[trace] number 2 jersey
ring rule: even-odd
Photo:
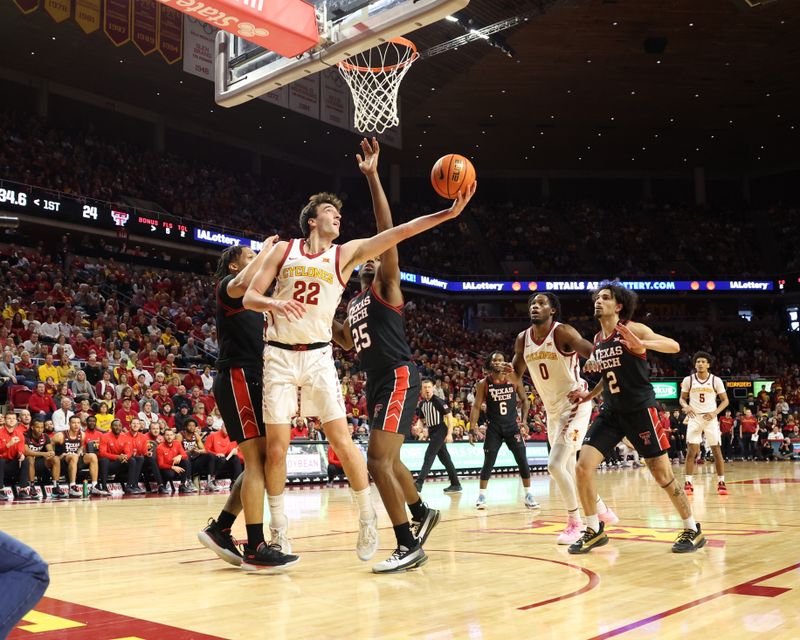
[[[615,329],[609,337],[604,337],[601,331],[596,334],[594,340],[594,358],[599,364],[604,383],[603,396],[604,405],[609,409],[620,412],[634,411],[656,405],[655,393],[649,379],[649,370],[646,354],[634,354],[622,344],[619,332]]]
[[[288,244],[276,275],[276,285],[272,297],[278,300],[296,300],[304,304],[306,312],[302,319],[289,321],[286,317],[273,313],[268,313],[264,334],[265,341],[272,341],[293,345],[330,342],[332,338],[332,321],[346,285],[340,274],[340,245],[334,245],[317,254],[308,254],[305,250],[306,241],[302,239],[291,239]]]

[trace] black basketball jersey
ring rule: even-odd
[[[486,398],[486,413],[489,426],[515,426],[517,414],[516,408],[517,396],[514,384],[510,382],[496,383],[493,382],[491,376],[485,378],[487,387]]]
[[[83,440],[83,434],[79,432],[76,438],[71,438],[68,430],[62,434],[64,439],[62,444],[56,446],[56,453],[60,455],[63,454],[76,454],[81,448]]]
[[[244,309],[242,298],[231,298],[227,292],[227,285],[235,276],[230,274],[217,283],[216,296],[217,300],[216,323],[219,346],[219,353],[216,364],[218,368],[263,368],[263,336],[264,317],[262,313]]]
[[[370,380],[377,381],[400,364],[411,360],[411,352],[406,338],[402,308],[390,305],[379,297],[373,285],[360,293],[349,302],[347,313],[347,319],[361,366]]]
[[[34,438],[32,431],[28,430],[25,432],[24,441],[25,445],[31,452],[40,452],[44,451],[49,441],[43,431],[38,438]]]
[[[599,363],[604,382],[603,399],[607,408],[618,411],[632,411],[655,405],[655,394],[649,379],[649,371],[646,354],[637,355],[628,350],[622,343],[620,333],[616,330],[608,337],[603,339],[602,332],[596,333],[594,341],[594,358]]]
[[[181,432],[183,446],[187,453],[192,454],[197,446],[196,437],[194,434],[190,434],[185,431]]]

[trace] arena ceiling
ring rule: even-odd
[[[751,9],[744,8],[745,0],[551,0],[545,12],[499,35],[514,53],[513,58],[479,40],[415,64],[402,84],[403,151],[386,153],[411,171],[427,168],[440,155],[451,150],[474,156],[479,173],[559,171],[684,171],[701,165],[711,171],[756,173],[794,164],[800,134],[800,71],[800,15],[793,0],[781,0]],[[56,25],[42,10],[24,17],[9,0],[0,5],[0,66],[35,75],[164,114],[169,121],[191,120],[203,128],[269,146],[284,156],[303,155],[337,167],[345,152],[353,150],[353,136],[258,100],[229,110],[214,105],[212,84],[184,73],[179,64],[169,67],[155,54],[144,58],[130,45],[117,49],[99,32],[87,38],[73,22]],[[463,13],[478,28],[512,16],[535,11],[539,3],[528,0],[473,0]],[[412,34],[421,51],[465,33],[458,23],[443,21]]]

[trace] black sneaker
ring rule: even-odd
[[[581,538],[568,547],[569,554],[585,554],[597,547],[603,546],[610,541],[604,530],[604,524],[601,520],[597,531],[587,526]]]
[[[372,573],[396,573],[405,571],[419,567],[425,564],[428,559],[419,542],[415,547],[409,549],[404,546],[400,546],[394,551],[390,557],[372,567]]]
[[[672,552],[677,553],[686,553],[693,552],[703,547],[706,543],[705,537],[701,530],[700,524],[698,522],[696,530],[688,529],[683,530],[672,547]]]
[[[68,494],[67,490],[59,486],[53,488],[52,495],[51,493],[53,499],[68,499]]]
[[[420,546],[424,545],[431,532],[440,521],[440,511],[435,509],[427,508],[426,514],[421,521],[411,520],[411,530],[413,535],[419,542]]]
[[[460,493],[464,490],[460,484],[452,484],[447,487],[443,489],[443,492],[449,494]]]
[[[17,487],[17,501],[30,501],[36,499],[32,491],[30,486],[25,487]]]
[[[229,530],[224,530],[220,529],[216,521],[212,518],[210,518],[207,526],[198,534],[198,539],[203,545],[217,554],[219,558],[234,566],[241,566],[242,562],[242,555],[234,541]]]
[[[282,569],[296,564],[300,559],[298,555],[285,554],[281,552],[278,545],[269,545],[265,542],[261,542],[255,550],[245,545],[243,547],[244,552],[240,567],[244,571],[257,571],[267,569]]]

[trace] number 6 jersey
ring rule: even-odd
[[[304,239],[293,239],[289,242],[276,274],[276,285],[272,297],[278,300],[296,300],[304,304],[306,312],[302,319],[289,321],[286,317],[268,312],[264,335],[266,341],[273,341],[292,345],[330,342],[332,338],[332,320],[345,288],[339,269],[340,245],[334,245],[317,254],[306,254]]]
[[[360,293],[349,302],[347,313],[347,319],[361,366],[367,374],[369,380],[377,381],[400,364],[411,361],[411,353],[406,337],[401,306],[396,307],[381,299],[372,285]]]

